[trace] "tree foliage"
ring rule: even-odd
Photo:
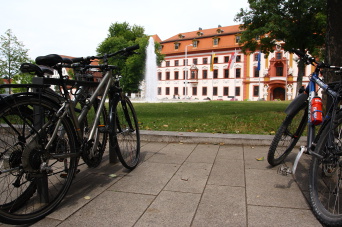
[[[243,9],[236,15],[235,20],[242,23],[241,29],[243,29],[241,36],[240,43],[244,52],[250,51],[253,52],[260,50],[267,55],[274,51],[276,42],[281,40],[285,42],[284,48],[287,52],[294,48],[303,51],[308,50],[311,54],[315,53],[317,47],[322,47],[324,43],[326,24],[326,1],[318,0],[248,0],[249,4],[249,9]],[[299,62],[298,85],[299,89],[302,83],[302,79],[304,72],[304,66],[303,62]],[[260,36],[260,40],[255,38]]]
[[[123,87],[125,92],[139,92],[139,87],[140,81],[143,79],[145,67],[146,53],[146,48],[148,44],[149,36],[144,34],[144,28],[136,25],[130,26],[128,22],[120,23],[116,22],[109,27],[109,33],[106,39],[101,43],[99,45],[97,49],[98,54],[101,55],[115,52],[126,47],[138,44],[140,45],[140,49],[136,51],[140,54],[131,56],[127,58],[113,58],[109,59],[109,63],[115,65],[119,66],[122,70],[122,76],[121,83]],[[155,43],[158,64],[163,59],[162,55],[157,50],[160,48],[157,46],[161,44]]]
[[[17,37],[14,35],[10,29],[8,29],[5,33],[4,35],[0,36],[0,76],[9,80],[10,83],[12,78],[20,72],[19,69],[21,64],[29,61],[28,54],[27,55],[28,50],[24,46],[22,42],[18,41]]]

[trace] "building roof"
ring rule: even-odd
[[[161,42],[161,44],[163,43],[191,39],[197,39],[215,36],[220,36],[224,35],[235,34],[240,32],[240,28],[239,30],[240,25],[233,25],[231,26],[227,26],[223,27],[219,26],[216,28],[206,29],[202,30],[204,29],[199,28],[199,30],[190,32],[180,33],[169,38]],[[218,34],[219,30],[223,31],[219,33]]]
[[[233,50],[240,47],[236,40],[236,36],[241,32],[240,25],[234,25],[232,26],[227,26],[223,27],[219,26],[217,28],[205,29],[200,29],[196,31],[181,33],[178,34],[160,42],[162,46],[161,53],[167,55],[177,55],[185,53],[187,51],[188,53],[192,52],[196,52],[198,53],[203,52],[225,50]],[[213,45],[213,40],[217,38],[219,40],[218,45]],[[193,43],[196,39],[198,45],[194,47]],[[178,44],[178,49],[175,48],[175,44]]]

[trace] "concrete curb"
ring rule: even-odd
[[[222,144],[241,145],[251,145],[255,146],[260,145],[270,145],[273,139],[274,135],[263,135],[241,134],[221,134],[186,132],[162,131],[156,131],[140,130],[141,141],[154,142],[179,143],[179,142],[186,143],[204,143],[217,144],[224,143]]]

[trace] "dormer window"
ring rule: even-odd
[[[240,42],[241,38],[242,37],[237,35],[235,38],[235,42],[238,43]]]
[[[179,42],[175,42],[174,45],[175,50],[178,50],[180,46],[180,43]]]
[[[220,38],[214,37],[213,40],[213,45],[216,46],[220,43],[219,42]]]
[[[193,40],[192,43],[193,48],[194,47],[198,47],[198,45],[199,41],[197,40]]]
[[[220,29],[217,29],[217,34],[221,34],[225,31],[224,30]]]
[[[183,39],[185,36],[181,34],[180,34],[177,36],[181,39]]]
[[[203,36],[203,32],[197,32],[197,36]]]

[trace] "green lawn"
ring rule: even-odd
[[[141,129],[144,130],[170,131],[191,132],[201,132],[235,134],[256,134],[271,135],[275,133],[285,117],[284,111],[289,102],[277,101],[257,102],[245,101],[241,102],[225,101],[212,101],[208,102],[188,103],[134,103]]]

